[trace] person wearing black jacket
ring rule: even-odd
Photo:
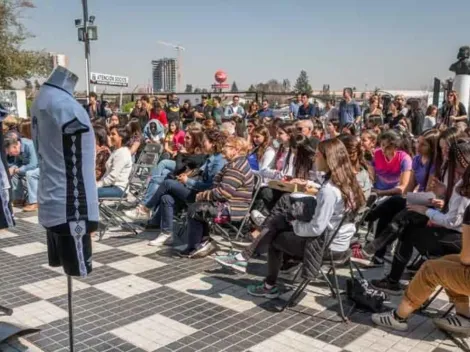
[[[130,115],[131,119],[133,118],[137,118],[139,120],[140,126],[146,126],[149,120],[149,114],[148,110],[144,107],[141,100],[137,100],[135,104],[135,106]]]
[[[411,130],[412,134],[416,136],[420,135],[423,131],[423,127],[425,118],[425,115],[423,111],[420,107],[419,105],[419,101],[414,99],[410,103],[411,108],[408,113],[407,116],[408,118],[411,122]]]

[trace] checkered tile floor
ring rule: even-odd
[[[433,327],[429,319],[416,314],[411,320],[412,329],[407,333],[394,333],[372,327],[368,314],[356,311],[352,316],[352,323],[339,323],[336,312],[336,302],[322,286],[309,286],[307,294],[294,309],[279,313],[274,311],[283,301],[269,301],[248,296],[245,287],[261,277],[264,267],[261,262],[254,265],[255,272],[261,270],[259,275],[239,275],[222,270],[212,259],[193,260],[181,259],[173,255],[171,249],[147,246],[148,233],[133,237],[125,233],[115,232],[100,242],[94,242],[93,273],[85,279],[77,278],[73,280],[74,298],[75,338],[77,351],[148,351],[249,351],[254,352],[277,351],[281,352],[324,351],[336,352],[351,351],[429,351],[440,352],[460,350]],[[42,332],[0,345],[0,351],[68,352],[68,328],[66,278],[60,268],[51,268],[47,265],[46,240],[45,232],[37,222],[37,215],[18,213],[17,227],[0,233],[0,304],[13,308],[15,313],[10,317],[0,316],[0,320],[40,328]],[[371,277],[380,277],[382,272],[370,270],[365,274]],[[436,300],[437,309],[447,304],[444,300]],[[286,299],[291,294],[287,291],[281,298]]]

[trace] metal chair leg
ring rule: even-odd
[[[427,309],[437,297],[442,291],[443,289],[443,287],[441,287],[420,307],[420,310],[423,311]]]
[[[280,311],[281,312],[285,310],[286,308],[291,307],[295,305],[295,302],[303,291],[304,291],[306,287],[309,283],[310,281],[309,279],[305,279],[298,287],[294,293],[293,293],[289,299],[283,306]]]
[[[337,298],[340,310],[340,315],[342,319],[344,322],[348,322],[349,321],[347,317],[344,312],[344,309],[341,295],[338,278],[336,274],[336,269],[333,260],[331,262],[331,267],[334,280],[335,284],[336,294],[336,298]]]

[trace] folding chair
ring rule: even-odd
[[[247,212],[241,222],[238,222],[234,224],[230,223],[221,224],[217,223],[213,220],[209,222],[210,236],[216,243],[224,247],[228,247],[232,252],[234,245],[237,246],[236,241],[238,241],[243,232],[244,228],[248,221],[255,201],[262,184],[262,179],[260,175],[254,173],[254,186],[252,199]]]
[[[135,172],[130,180],[130,185],[129,192],[139,201],[141,200],[142,196],[146,189],[148,184],[148,179],[151,175],[151,171],[158,163],[160,158],[162,147],[158,144],[146,144],[137,161],[134,165],[134,170]]]
[[[343,302],[341,296],[342,292],[340,291],[335,262],[333,259],[333,255],[330,250],[330,258],[328,259],[322,258],[322,262],[321,267],[326,265],[330,267],[326,274],[322,269],[320,269],[320,274],[326,282],[330,290],[333,297],[337,298],[340,310],[340,316],[344,322],[348,322],[349,318],[348,317],[354,307],[351,308],[347,315],[344,312]],[[311,279],[304,279],[297,288],[286,303],[282,307],[280,311],[281,312],[287,308],[294,307],[296,304],[298,299],[307,286],[311,281]],[[350,214],[345,213],[330,238],[325,237],[325,241],[323,251],[328,250],[336,237],[340,229]],[[344,262],[349,264],[351,278],[354,278],[353,265],[360,274],[359,268],[349,258]],[[333,284],[328,277],[331,273],[333,277]],[[327,236],[328,230],[325,230],[322,236]],[[303,263],[296,275],[296,277],[300,272],[301,269],[302,271]]]
[[[143,174],[147,169],[148,174],[158,161],[160,148],[162,146],[154,144],[147,144],[145,147],[138,160],[133,166],[131,173],[129,177],[129,181],[122,195],[118,197],[99,198],[100,221],[104,223],[104,227],[99,231],[99,240],[102,239],[110,225],[114,224],[114,225],[128,228],[136,235],[138,234],[137,230],[127,221],[121,213],[121,210],[124,202],[127,202],[129,193],[132,193],[134,197],[139,198],[145,189],[146,180],[147,176]]]

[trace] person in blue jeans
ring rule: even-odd
[[[218,130],[207,130],[204,134],[204,138],[203,142],[205,151],[210,156],[200,168],[201,174],[199,177],[188,177],[186,173],[178,176],[176,180],[168,179],[163,182],[153,196],[145,205],[145,209],[152,209],[154,213],[147,226],[147,229],[160,228],[162,233],[154,240],[149,242],[149,245],[172,244],[173,219],[176,202],[182,204],[195,202],[195,196],[198,192],[206,190],[212,186],[214,177],[222,169],[226,162],[221,153],[227,137]]]
[[[159,162],[152,170],[148,185],[141,203],[135,209],[129,210],[124,212],[126,216],[134,220],[148,220],[149,216],[149,209],[144,206],[154,195],[157,191],[160,185],[171,175],[177,176],[189,170],[199,169],[205,161],[206,157],[203,145],[204,133],[200,132],[194,132],[188,131],[184,138],[184,146],[177,156],[175,160],[166,159]]]
[[[23,205],[24,201],[25,186],[28,192],[28,204],[23,209],[25,212],[37,210],[37,192],[39,177],[39,173],[37,153],[32,140],[25,138],[21,138],[15,133],[8,133],[5,138],[4,143],[4,147],[6,152],[9,171],[11,177],[11,181],[13,194],[13,201],[16,206]]]

